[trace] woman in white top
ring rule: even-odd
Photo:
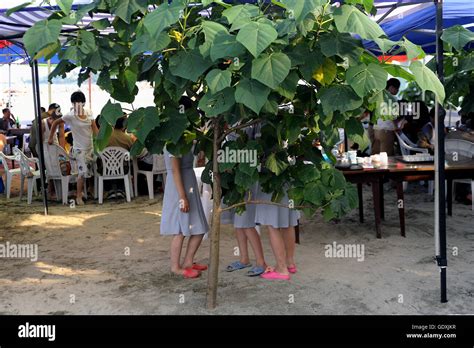
[[[70,112],[53,122],[48,142],[49,144],[53,144],[53,136],[57,127],[61,124],[67,123],[71,128],[73,139],[72,157],[76,160],[78,173],[76,200],[76,205],[84,205],[82,198],[84,183],[84,179],[89,178],[91,175],[93,156],[93,134],[96,135],[99,131],[93,118],[90,112],[84,109],[86,101],[85,95],[79,91],[73,93],[71,96],[72,107]],[[65,143],[64,137],[60,139],[60,143]]]

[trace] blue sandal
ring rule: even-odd
[[[244,264],[239,261],[235,261],[226,267],[226,270],[227,272],[231,272],[242,269],[247,268],[253,266],[249,263],[250,264]]]
[[[258,276],[264,273],[265,272],[265,268],[260,266],[254,266],[248,271],[246,275],[250,277],[253,277]]]

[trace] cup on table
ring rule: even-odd
[[[388,156],[386,152],[381,152],[379,155],[380,160],[380,164],[383,165],[388,165]]]
[[[351,164],[357,164],[357,151],[350,150],[352,151],[348,151],[348,157]]]

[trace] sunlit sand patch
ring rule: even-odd
[[[100,275],[103,273],[97,270],[75,270],[71,268],[67,267],[60,267],[42,262],[37,262],[36,261],[35,266],[40,269],[41,272],[48,274],[65,276],[86,275],[92,276],[93,275]]]

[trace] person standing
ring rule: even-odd
[[[77,182],[76,205],[85,205],[82,198],[84,185],[84,181],[91,176],[93,160],[93,135],[97,135],[98,129],[90,111],[84,108],[86,101],[85,95],[80,90],[71,94],[71,99],[72,107],[69,113],[54,121],[51,128],[48,143],[53,145],[53,137],[57,127],[65,123],[70,126],[74,141],[72,152],[72,158],[76,161],[78,174]],[[63,136],[59,139],[61,147],[65,146],[64,132]]]
[[[52,122],[56,119],[61,116],[60,111],[60,106],[56,103],[54,103],[49,106],[48,111],[42,112],[41,116],[42,120],[49,119],[48,124],[49,127],[46,137],[43,133],[43,142],[48,141],[49,134],[49,130],[52,125]],[[37,147],[38,143],[37,136],[37,119],[33,120],[30,133],[29,148],[34,157],[38,158],[38,151]],[[64,132],[64,127],[63,125],[59,128],[59,132]],[[55,143],[59,144],[58,137],[55,137]],[[43,132],[44,134],[44,127]]]
[[[395,131],[399,131],[399,127],[394,119],[383,120],[381,117],[373,127],[373,133],[369,129],[369,133],[371,137],[372,145],[372,154],[378,154],[382,152],[386,152],[388,156],[394,156]],[[401,85],[399,79],[392,78],[387,81],[386,90],[388,92],[390,100],[389,107],[397,102],[396,95],[398,94],[400,86]],[[389,113],[392,117],[392,116],[390,111]]]

